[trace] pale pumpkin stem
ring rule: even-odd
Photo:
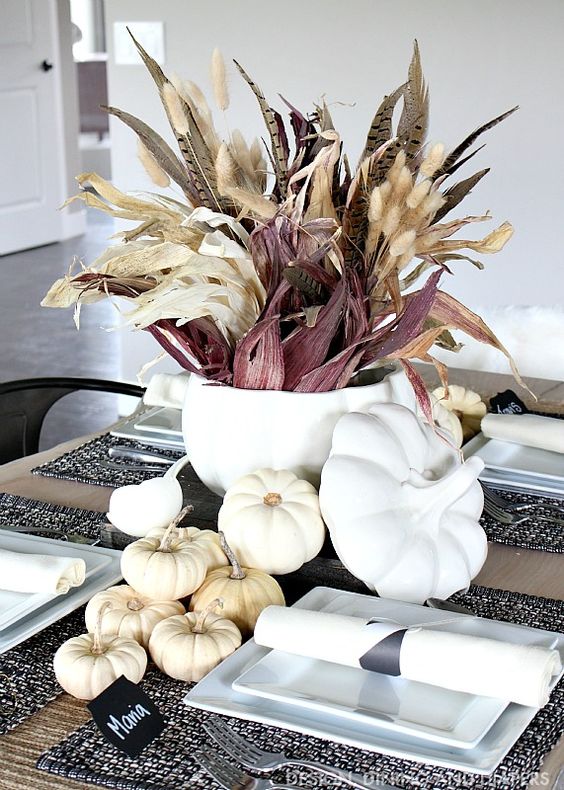
[[[127,604],[127,608],[132,611],[139,611],[143,609],[145,605],[137,598],[135,598],[130,600]]]
[[[185,516],[193,511],[193,506],[187,504],[173,520],[168,527],[162,538],[157,551],[166,552],[170,551],[170,545],[174,531],[184,518]]]
[[[204,624],[207,617],[210,614],[218,607],[222,609],[225,601],[221,598],[216,598],[211,601],[204,609],[199,612],[194,626],[192,629],[192,633],[204,633]]]
[[[218,532],[220,540],[220,544],[223,551],[227,557],[232,567],[232,572],[230,576],[231,579],[242,580],[247,577],[234,553],[228,544],[222,531]]]
[[[93,642],[91,652],[95,655],[101,655],[104,651],[102,635],[102,623],[105,612],[112,608],[111,602],[107,601],[100,607],[98,611],[94,633]]]
[[[280,493],[270,492],[265,495],[263,499],[263,503],[268,506],[273,507],[280,505],[283,501]]]

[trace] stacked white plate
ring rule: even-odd
[[[476,455],[484,460],[485,468],[479,478],[485,482],[499,488],[527,492],[545,493],[564,498],[564,454],[488,438],[480,433],[464,446],[463,450],[465,458]]]
[[[390,755],[484,775],[492,773],[536,714],[537,710],[501,700],[465,694],[405,680],[261,648],[252,639],[209,674],[189,692],[184,701],[194,707],[268,724]],[[426,623],[442,629],[522,644],[530,644],[559,649],[564,661],[564,635],[455,613],[434,610],[417,605],[319,587],[299,600],[294,606],[310,610],[333,612],[355,616],[390,618],[407,626]]]
[[[182,420],[182,414],[181,410],[168,407],[152,407],[140,413],[135,413],[115,430],[111,432],[112,436],[131,439],[147,445],[159,448],[176,449],[184,452],[184,443],[181,424]]]
[[[121,552],[101,547],[60,541],[42,537],[12,532],[0,528],[0,549],[22,553],[83,558],[86,564],[86,577],[84,583],[79,587],[72,588],[64,595],[34,593],[30,594],[18,593],[0,589],[0,654],[14,647],[63,617],[85,603],[97,592],[117,583],[121,578],[120,564]]]

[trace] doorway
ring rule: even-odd
[[[110,181],[111,173],[109,117],[100,107],[108,104],[107,77],[107,53],[104,18],[104,9],[103,0],[71,0],[71,17],[73,28],[73,57],[76,64],[79,107],[79,145],[81,164],[81,172],[94,172]]]

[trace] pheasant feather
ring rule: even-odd
[[[370,155],[381,146],[387,142],[393,137],[392,126],[393,113],[397,104],[405,89],[405,85],[402,85],[391,94],[389,96],[385,96],[378,108],[370,126],[363,151],[360,158],[360,162],[364,161]]]
[[[417,41],[415,41],[413,55],[408,72],[408,80],[403,91],[404,105],[398,124],[397,135],[404,143],[407,159],[413,159],[422,147],[427,134],[429,113],[429,93],[424,80],[421,65],[420,54]]]
[[[451,187],[444,193],[445,201],[444,205],[440,208],[435,215],[435,222],[439,222],[442,218],[462,201],[489,171],[488,167],[459,182]]]
[[[257,85],[238,62],[234,61],[238,70],[253,92],[257,100],[267,127],[271,142],[272,150],[272,157],[276,176],[281,195],[286,195],[288,176],[288,142],[280,116],[267,103],[264,95]]]
[[[446,158],[442,166],[435,176],[437,178],[445,174],[449,174],[452,168],[457,162],[464,152],[484,133],[497,125],[515,112],[520,107],[516,106],[479,127],[464,139]]]
[[[142,143],[148,150],[165,173],[180,186],[188,197],[191,191],[191,183],[181,162],[166,142],[144,122],[132,115],[122,110],[108,106],[102,106],[102,109],[119,119],[135,132]]]

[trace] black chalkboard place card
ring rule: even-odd
[[[491,412],[499,414],[525,414],[529,412],[529,410],[524,403],[512,390],[509,389],[491,398],[490,403]]]
[[[121,676],[87,705],[96,724],[108,741],[132,758],[136,757],[145,747],[161,734],[167,725],[164,718],[149,696],[137,685],[128,680],[125,676]]]

